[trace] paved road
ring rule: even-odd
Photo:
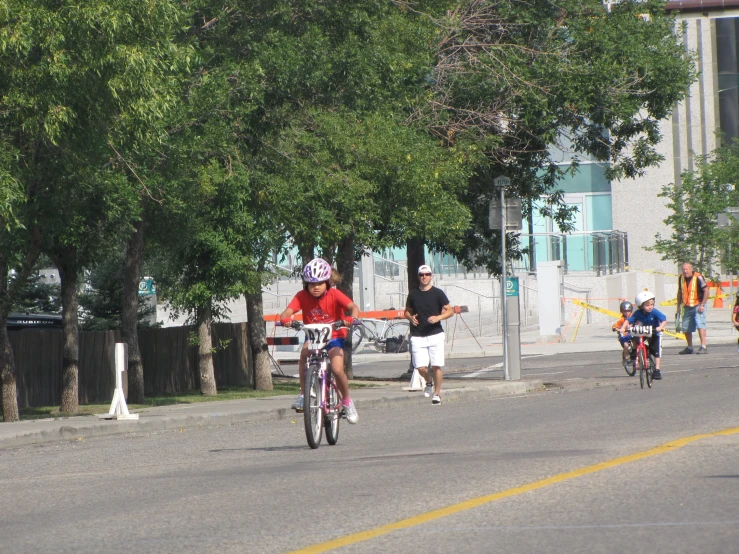
[[[342,425],[338,447],[306,448],[300,420],[294,419],[127,437],[112,437],[0,451],[0,494],[9,508],[0,522],[0,552],[114,553],[287,552],[338,539],[339,552],[717,552],[736,552],[739,541],[739,377],[736,348],[716,346],[708,357],[665,355],[665,379],[650,390],[639,390],[637,378],[628,378],[618,364],[586,354],[547,356],[528,360],[524,372],[552,374],[548,390],[533,394],[484,400],[467,398],[434,407],[429,404],[363,411],[359,426]],[[391,533],[381,526],[396,523]]]

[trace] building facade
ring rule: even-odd
[[[680,183],[682,172],[696,169],[696,157],[710,154],[720,144],[719,131],[728,139],[739,137],[739,69],[737,64],[739,49],[739,0],[683,0],[666,2],[667,9],[675,12],[679,23],[685,23],[681,30],[686,52],[695,55],[698,74],[684,101],[674,107],[671,118],[662,123],[663,140],[658,150],[665,158],[659,167],[651,168],[640,178],[611,182],[613,209],[612,221],[615,228],[628,232],[630,268],[676,273],[676,265],[670,261],[662,261],[657,253],[644,249],[654,244],[656,235],[670,236],[671,230],[662,223],[671,211],[666,207],[667,199],[658,197],[665,185]]]

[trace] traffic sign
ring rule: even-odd
[[[145,277],[139,282],[138,289],[138,294],[142,296],[155,295],[156,293],[156,286],[153,278],[149,277]]]
[[[506,282],[506,297],[519,297],[519,277],[507,277]]]
[[[522,203],[520,198],[507,198],[505,203],[506,205],[506,230],[511,231],[522,230]],[[499,230],[501,227],[501,218],[500,201],[497,197],[490,200],[489,215],[489,228],[492,230]]]

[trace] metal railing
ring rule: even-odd
[[[533,272],[538,262],[561,260],[564,274],[574,272],[594,272],[597,276],[624,272],[628,266],[628,234],[617,230],[605,230],[567,233],[522,233],[517,235],[522,246],[528,250],[521,259],[514,261],[514,267],[519,270]]]

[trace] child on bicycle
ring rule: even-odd
[[[359,318],[359,308],[343,293],[331,285],[332,269],[328,262],[317,257],[306,265],[302,274],[303,290],[298,292],[280,316],[280,320],[283,326],[289,326],[291,322],[290,318],[294,313],[302,311],[304,324],[321,323],[326,324],[344,320],[349,327],[355,318]],[[327,350],[332,370],[341,396],[347,421],[352,424],[358,423],[358,413],[349,395],[348,380],[344,371],[344,344],[347,333],[347,328],[333,330]],[[302,411],[304,407],[305,369],[309,354],[307,338],[300,353],[299,366],[300,385],[301,393],[291,407],[297,411]],[[351,317],[344,316],[346,310],[351,310]]]
[[[655,370],[653,376],[653,380],[662,380],[660,368],[661,356],[661,331],[667,327],[667,319],[665,315],[655,308],[655,297],[653,293],[645,290],[637,294],[635,303],[638,309],[628,318],[623,323],[620,330],[621,334],[626,333],[629,328],[636,325],[652,327],[653,331],[652,336],[645,339],[648,344],[649,353],[655,358]],[[633,344],[634,351],[637,345]],[[635,341],[634,336],[631,341]]]
[[[612,330],[619,332],[618,337],[619,343],[623,350],[623,364],[625,368],[627,367],[635,353],[631,347],[631,339],[632,337],[630,333],[625,335],[621,334],[620,330],[625,320],[633,314],[633,303],[624,300],[620,305],[620,312],[623,316],[612,325]]]

